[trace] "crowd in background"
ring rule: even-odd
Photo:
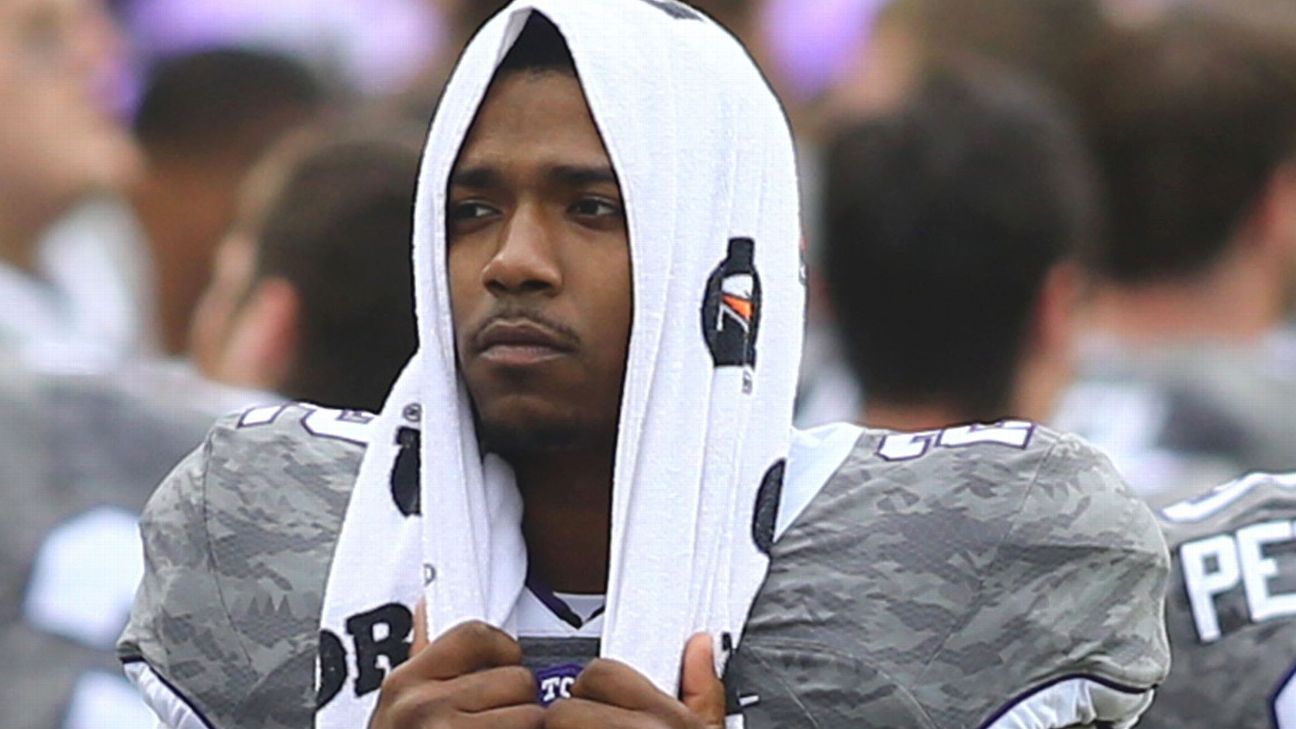
[[[907,431],[1020,417],[1078,430],[1107,450],[1135,489],[1156,502],[1254,470],[1296,470],[1296,337],[1288,327],[1296,281],[1296,10],[1278,0],[694,0],[742,39],[781,97],[798,138],[811,303],[797,420],[803,427],[843,419]],[[333,3],[231,0],[7,0],[0,4],[0,489],[23,506],[0,517],[0,580],[6,591],[2,649],[45,662],[24,681],[0,682],[0,725],[12,696],[63,695],[34,726],[93,726],[136,709],[105,655],[124,619],[139,570],[116,567],[134,547],[132,517],[171,464],[196,445],[214,416],[283,399],[374,411],[415,346],[410,243],[422,136],[459,49],[501,0],[371,0]],[[69,608],[58,589],[90,580],[104,601]]]

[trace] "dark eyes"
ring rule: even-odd
[[[465,202],[451,205],[448,216],[451,221],[470,221],[482,219],[496,213],[496,209],[483,203],[475,202]]]
[[[571,206],[571,211],[575,214],[581,216],[599,217],[620,215],[621,211],[618,205],[610,201],[598,198],[587,198],[577,202]]]
[[[569,213],[581,217],[605,217],[621,215],[622,211],[617,203],[601,198],[585,198],[576,202],[569,207]],[[468,222],[480,220],[498,214],[499,210],[492,206],[481,202],[470,201],[449,205],[448,217],[451,222]]]

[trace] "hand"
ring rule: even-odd
[[[571,698],[558,701],[547,710],[543,726],[547,729],[722,729],[725,719],[725,693],[723,684],[715,674],[712,641],[707,634],[697,634],[686,645],[681,673],[681,699],[677,700],[659,690],[646,678],[625,664],[605,659],[597,660],[587,666],[571,689]]]
[[[536,729],[542,727],[544,711],[536,703],[536,684],[532,673],[522,666],[522,651],[518,642],[502,631],[479,621],[467,622],[453,628],[429,645],[427,638],[425,608],[421,603],[415,613],[415,634],[410,659],[387,676],[383,683],[377,707],[369,723],[369,729]]]

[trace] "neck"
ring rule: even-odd
[[[1137,343],[1152,343],[1189,340],[1215,340],[1239,343],[1253,341],[1264,335],[1281,321],[1284,302],[1281,281],[1282,272],[1256,260],[1236,258],[1222,262],[1202,276],[1155,283],[1128,285],[1109,283],[1099,288],[1091,305],[1088,327],[1094,333]]]
[[[606,591],[610,543],[612,481],[615,447],[588,450],[531,454],[511,459],[524,502],[523,532],[527,544],[530,570],[554,591],[582,594],[600,594]]]

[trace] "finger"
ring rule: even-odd
[[[414,634],[413,643],[411,649],[411,655],[415,656],[423,652],[428,646],[430,642],[428,638],[428,625],[426,609],[426,598],[421,598],[417,604],[414,616]]]
[[[432,642],[402,667],[411,678],[443,681],[486,669],[517,665],[522,663],[522,651],[520,645],[509,635],[498,629],[480,621],[469,621],[454,627]]]
[[[681,701],[693,714],[702,719],[707,726],[723,725],[725,720],[726,702],[725,690],[722,680],[715,674],[714,647],[711,636],[705,633],[693,635],[686,645],[681,672]]]
[[[673,698],[659,690],[650,680],[627,665],[611,659],[597,659],[589,664],[579,675],[571,690],[571,696],[635,711],[651,711],[676,702]]]
[[[535,704],[505,707],[468,715],[461,718],[463,729],[540,729],[544,726],[545,718],[545,710]]]
[[[537,703],[537,684],[532,672],[522,666],[511,666],[472,673],[447,682],[426,685],[435,687],[438,692],[449,692],[454,696],[453,703],[458,710],[466,712],[486,712],[503,707]]]
[[[545,711],[543,729],[587,729],[592,726],[601,729],[652,729],[649,716],[626,709],[585,699],[571,698],[559,700]]]

